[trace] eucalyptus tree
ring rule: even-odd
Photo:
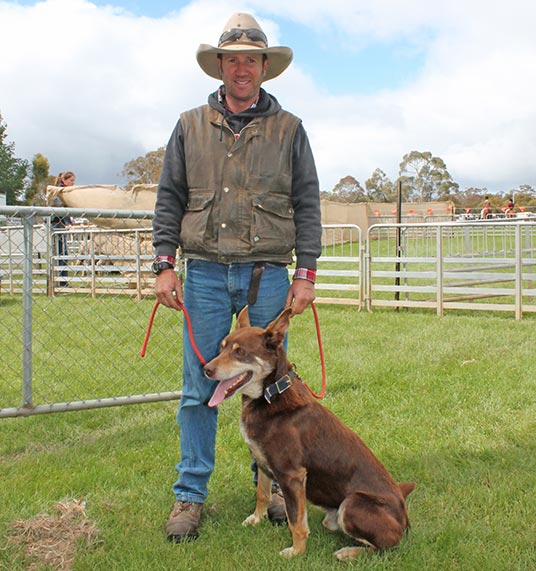
[[[459,185],[453,181],[444,161],[438,157],[434,157],[431,152],[412,151],[404,156],[400,164],[399,179],[402,183],[404,201],[429,201],[447,199],[458,192]]]

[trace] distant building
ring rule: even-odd
[[[6,204],[6,195],[0,193],[0,206],[5,206]]]

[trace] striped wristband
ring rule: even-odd
[[[160,262],[164,261],[169,263],[175,266],[175,257],[173,256],[156,256],[154,260],[156,262]]]
[[[312,269],[304,268],[297,268],[294,273],[293,280],[298,279],[304,279],[309,281],[315,284],[316,280],[316,270]]]

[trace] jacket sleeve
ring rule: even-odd
[[[321,244],[322,232],[319,183],[315,164],[308,138],[305,130],[300,122],[295,135],[293,146],[292,193],[292,203],[294,211],[294,221],[296,229],[296,254],[297,258],[296,267],[312,269],[317,269],[317,259],[321,253]]]
[[[188,190],[185,165],[183,133],[179,119],[166,148],[161,175],[158,187],[155,208],[155,215],[153,221],[153,243],[156,255],[167,256],[175,256],[179,241],[181,224],[188,200]]]

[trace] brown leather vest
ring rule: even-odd
[[[295,243],[295,230],[291,200],[293,139],[300,119],[282,109],[272,116],[255,118],[243,129],[237,140],[220,113],[206,105],[181,114],[180,120],[184,135],[185,159],[189,192],[189,201],[182,221],[180,239],[183,253],[186,257],[206,259],[225,263],[263,260],[290,264]]]

